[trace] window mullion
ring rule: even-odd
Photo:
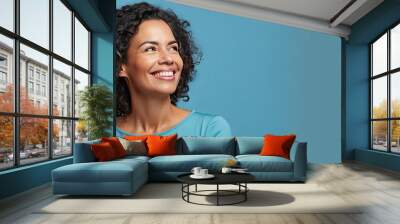
[[[71,100],[71,117],[75,118],[75,23],[74,19],[75,17],[75,13],[76,12],[72,11],[71,20],[72,25],[71,34],[72,35],[71,42],[71,47],[72,45],[71,52],[72,59],[71,74],[71,89],[72,93]],[[74,149],[75,141],[75,132],[76,120],[72,120],[71,124],[72,128],[71,133],[71,147],[72,155],[74,155],[74,153],[75,147]]]
[[[18,38],[14,38],[14,61],[13,65],[14,75],[14,114],[19,114],[20,110],[20,104],[19,106],[20,96],[20,42]],[[14,134],[13,136],[14,140],[14,157],[13,155],[14,161],[14,166],[19,166],[20,162],[19,148],[20,142],[19,144],[20,137],[19,139],[20,133],[20,119],[18,116],[14,116],[14,130],[13,128]],[[14,30],[18,36],[20,32],[20,0],[14,0]]]
[[[387,118],[391,118],[391,74],[390,72],[387,76],[387,103]],[[390,56],[390,42],[391,38],[390,37],[391,34],[390,29],[389,30],[387,33],[387,71],[391,70],[390,69],[390,63],[391,59]],[[391,121],[392,120],[388,119],[387,126],[387,130],[388,152],[391,152]]]
[[[49,64],[48,79],[48,83],[49,83],[48,87],[49,95],[48,93],[49,103],[49,109],[48,111],[49,115],[48,124],[48,145],[49,159],[53,159],[53,118],[52,120],[53,112],[53,96],[52,92],[53,86],[53,59],[52,55],[49,55]],[[49,0],[49,48],[50,52],[53,52],[53,0]]]

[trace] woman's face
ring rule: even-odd
[[[168,24],[161,20],[146,20],[140,24],[137,33],[131,38],[127,54],[127,64],[123,65],[120,76],[128,78],[136,94],[151,96],[169,95],[175,92],[178,84],[183,66],[183,61],[178,50],[178,44]]]

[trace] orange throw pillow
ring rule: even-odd
[[[140,140],[143,142],[145,142],[148,136],[124,136],[124,139],[131,141],[135,141]]]
[[[113,148],[111,144],[107,142],[103,142],[98,144],[93,144],[91,145],[91,149],[96,159],[96,160],[101,162],[103,161],[107,161],[112,160],[117,158],[117,157]]]
[[[262,149],[261,150],[260,155],[265,156],[278,156],[283,157],[287,159],[290,159],[290,151],[291,147],[295,140],[296,136],[297,135],[277,136],[269,135],[265,135],[264,138],[264,144]]]
[[[118,138],[116,137],[103,137],[101,140],[101,142],[108,142],[112,147],[114,151],[117,158],[125,157],[126,155],[126,151],[123,146],[120,142]]]
[[[148,136],[146,142],[147,142],[148,152],[148,156],[152,157],[164,155],[176,155],[176,146],[177,134],[173,134],[175,135],[165,136]]]

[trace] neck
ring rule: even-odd
[[[177,108],[171,104],[170,97],[168,96],[145,96],[137,93],[133,93],[131,99],[131,113],[127,117],[127,119],[132,126],[135,127],[136,133],[141,134],[151,134],[155,133],[160,132],[166,129],[171,122],[171,115],[175,112]]]

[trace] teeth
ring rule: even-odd
[[[155,74],[156,76],[161,77],[172,77],[174,75],[172,71],[168,71],[164,72],[159,72]]]

